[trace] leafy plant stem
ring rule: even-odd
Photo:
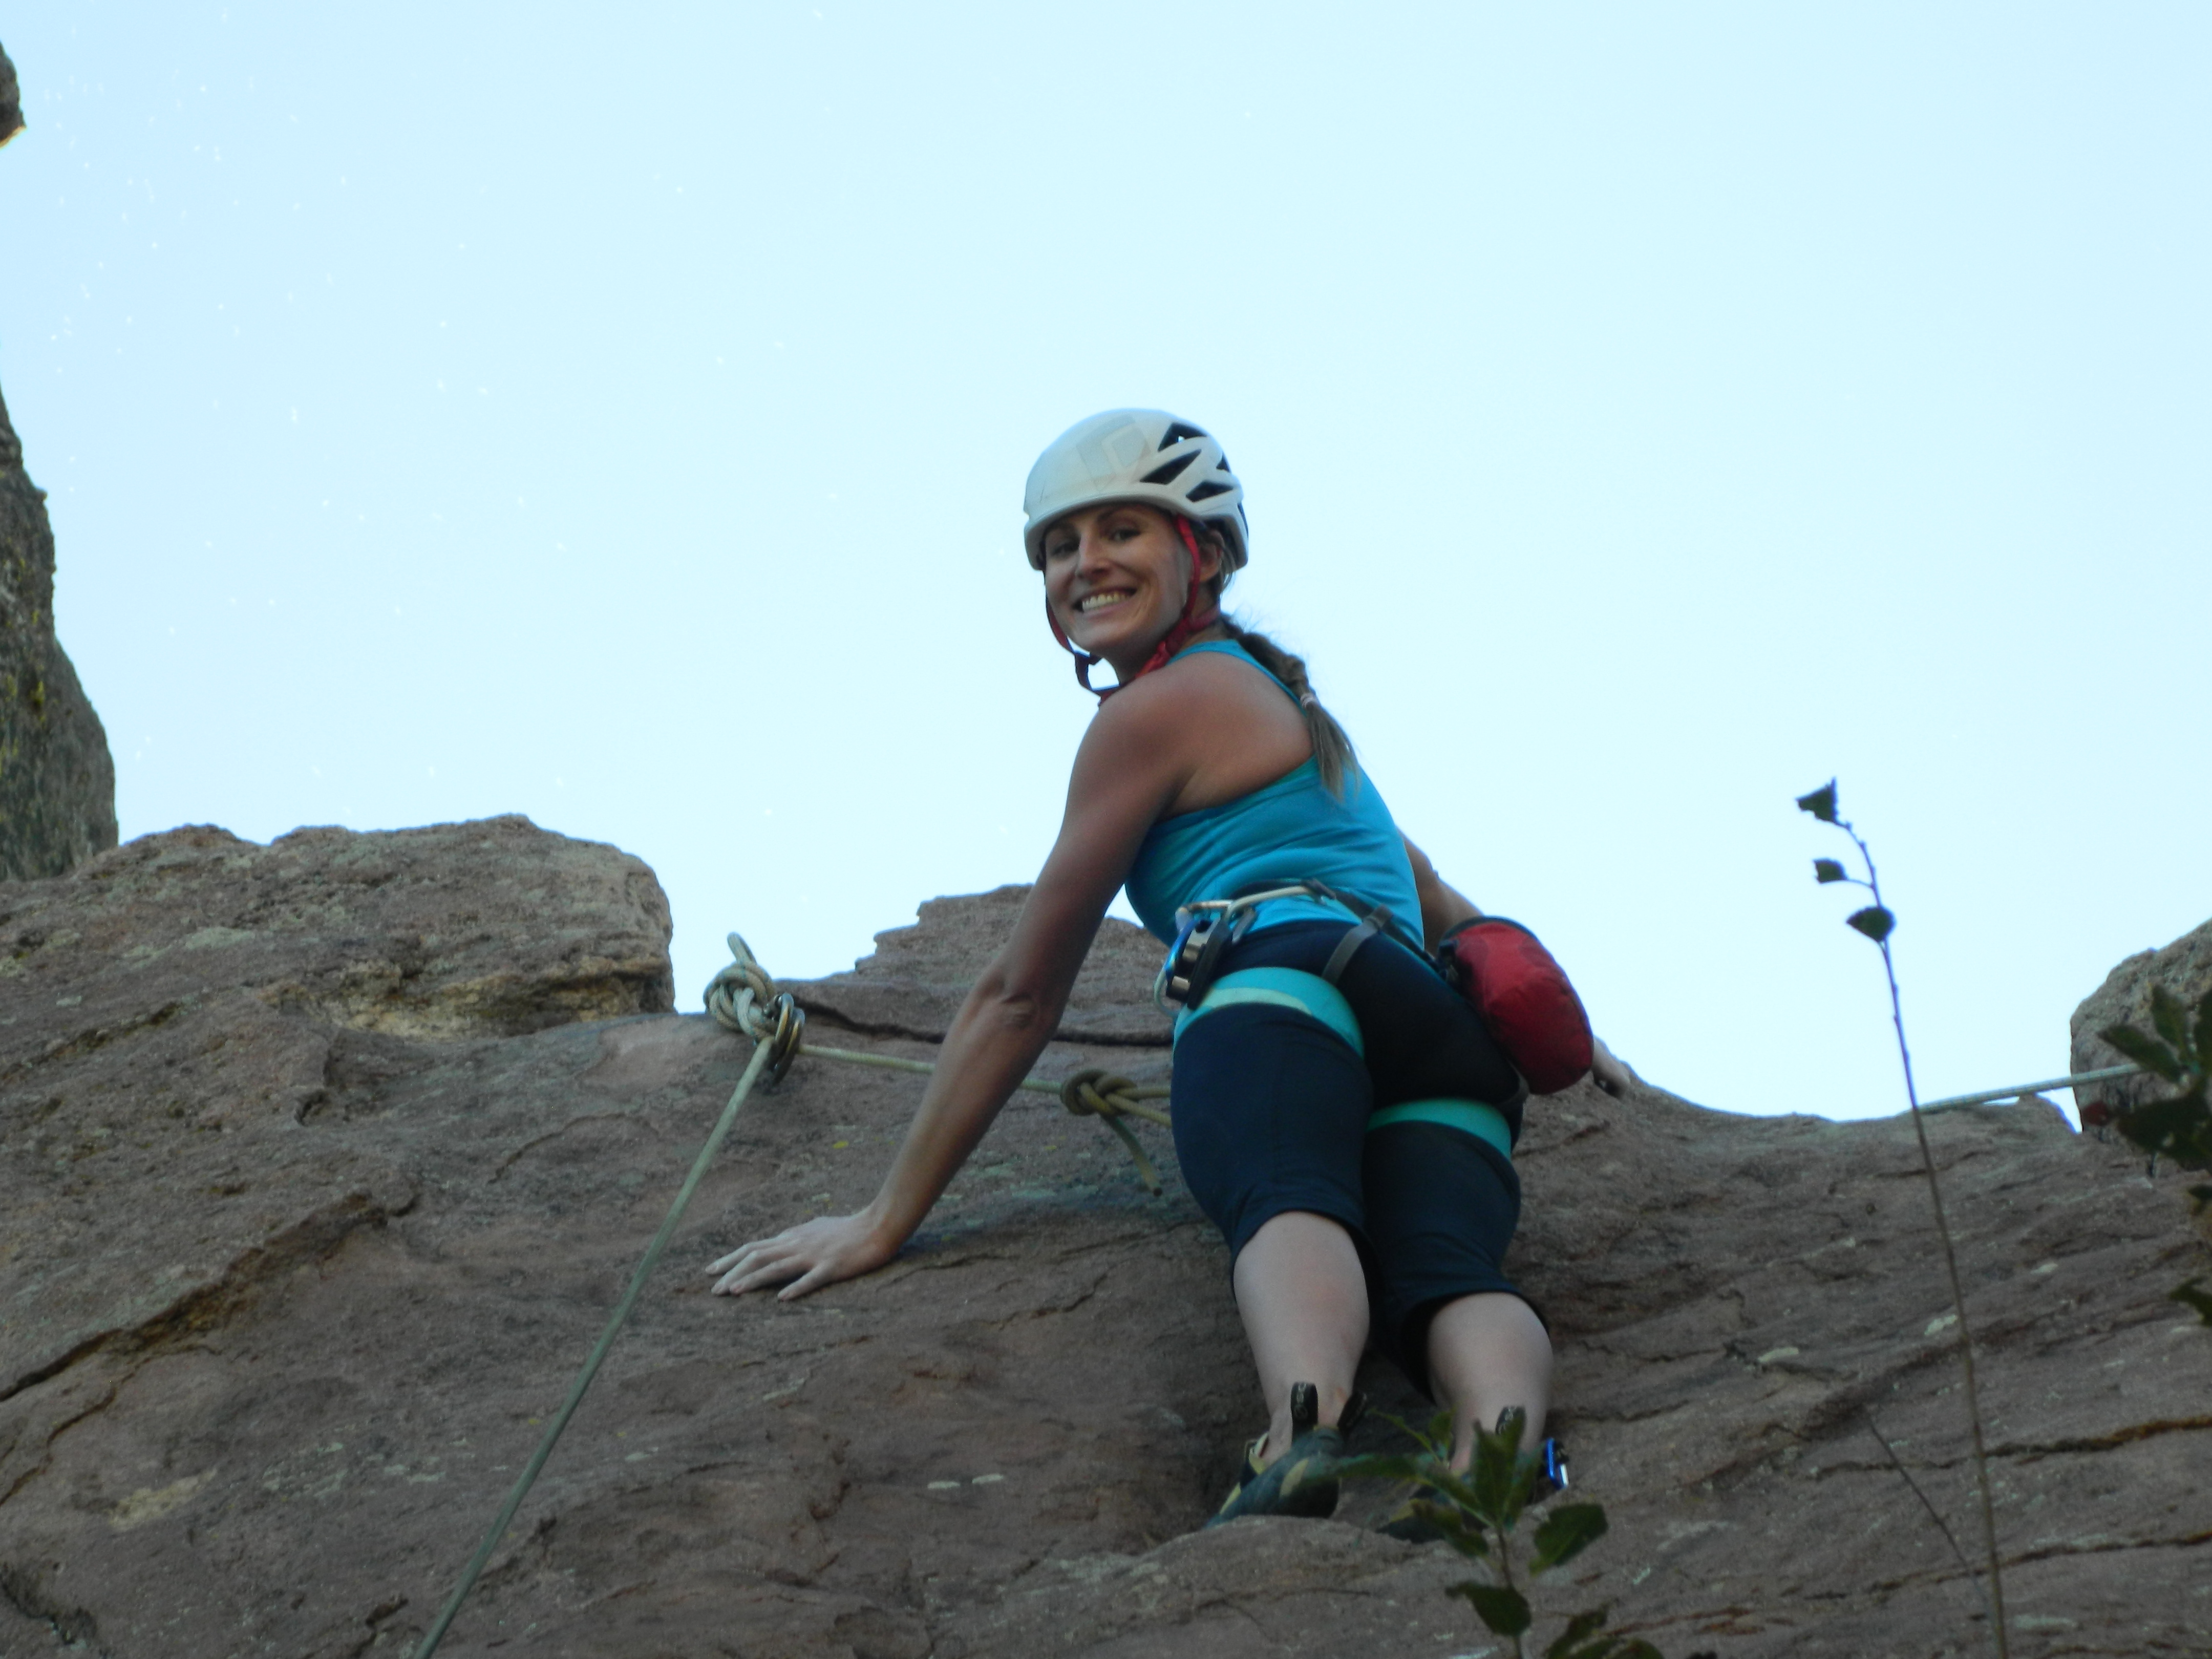
[[[1929,1187],[1935,1220],[1958,1324],[1959,1341],[1987,1559],[1993,1634],[1999,1659],[2009,1659],[2002,1577],[1975,1365],[1966,1305],[1936,1169],[1917,1096],[1889,939],[1886,936],[1876,941],[1881,953],[1911,1117]],[[1877,871],[1869,847],[1847,821],[1834,820],[1852,840],[1867,867],[1869,888],[1878,907],[1882,904]]]
[[[1497,1541],[1495,1559],[1504,1588],[1510,1591],[1517,1591],[1511,1566],[1511,1553],[1504,1528],[1495,1528],[1491,1529]],[[1524,1659],[1524,1651],[1520,1635],[1511,1634],[1507,1638],[1510,1644],[1513,1659]]]
[[[1976,1571],[1965,1556],[1954,1534],[1905,1466],[1892,1443],[1881,1432],[1869,1411],[1864,1418],[1869,1431],[1881,1446],[1896,1471],[1912,1492],[1945,1539],[1954,1556],[1971,1582]],[[1978,1584],[1977,1590],[1983,1595],[1984,1607],[1988,1606],[1988,1598]]]

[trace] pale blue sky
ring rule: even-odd
[[[308,823],[383,828],[509,811],[645,856],[671,892],[687,1006],[737,927],[785,975],[842,968],[927,896],[1028,878],[1048,848],[1088,706],[1046,632],[1018,537],[1022,478],[1043,441],[1102,406],[1164,405],[1216,429],[1249,488],[1255,561],[1233,598],[1310,660],[1403,823],[1478,902],[1535,925],[1578,977],[1602,1033],[1654,1079],[1716,1107],[1863,1115],[1901,1104],[1877,961],[1808,864],[1838,849],[1790,800],[1832,775],[1883,863],[1924,1093],[1952,1093],[2063,1071],[2067,1014],[2116,961],[2212,916],[2202,735],[2211,583],[2211,13],[2198,6],[1185,8],[284,6],[232,2],[19,9],[0,33],[21,75],[30,129],[0,155],[0,377],[57,526],[61,632],[111,732],[125,836],[205,821],[263,840]]]

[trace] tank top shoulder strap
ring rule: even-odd
[[[1206,641],[1188,647],[1177,653],[1178,657],[1208,653],[1229,655],[1249,665],[1267,677],[1294,702],[1297,702],[1297,694],[1238,642],[1228,640]]]

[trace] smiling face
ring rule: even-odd
[[[1121,503],[1073,511],[1055,521],[1045,533],[1043,573],[1048,603],[1071,641],[1081,650],[1104,658],[1126,681],[1180,619],[1189,595],[1191,557],[1169,513],[1141,504]],[[1200,573],[1208,580],[1219,571],[1219,556],[1208,539],[1201,539]]]

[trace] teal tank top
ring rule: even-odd
[[[1369,903],[1387,905],[1407,932],[1418,939],[1422,932],[1418,896],[1403,841],[1378,791],[1356,765],[1347,770],[1340,800],[1324,787],[1316,761],[1310,758],[1283,777],[1234,801],[1158,821],[1146,836],[1125,884],[1127,898],[1149,932],[1164,942],[1174,942],[1177,908],[1201,900],[1229,898],[1242,890],[1311,878]],[[1251,925],[1255,929],[1303,920],[1352,921],[1343,906],[1304,896],[1263,903]],[[1200,643],[1177,655],[1216,653],[1234,657],[1265,674],[1267,671],[1242,646],[1225,641]],[[1270,673],[1267,677],[1295,701],[1295,696]]]

